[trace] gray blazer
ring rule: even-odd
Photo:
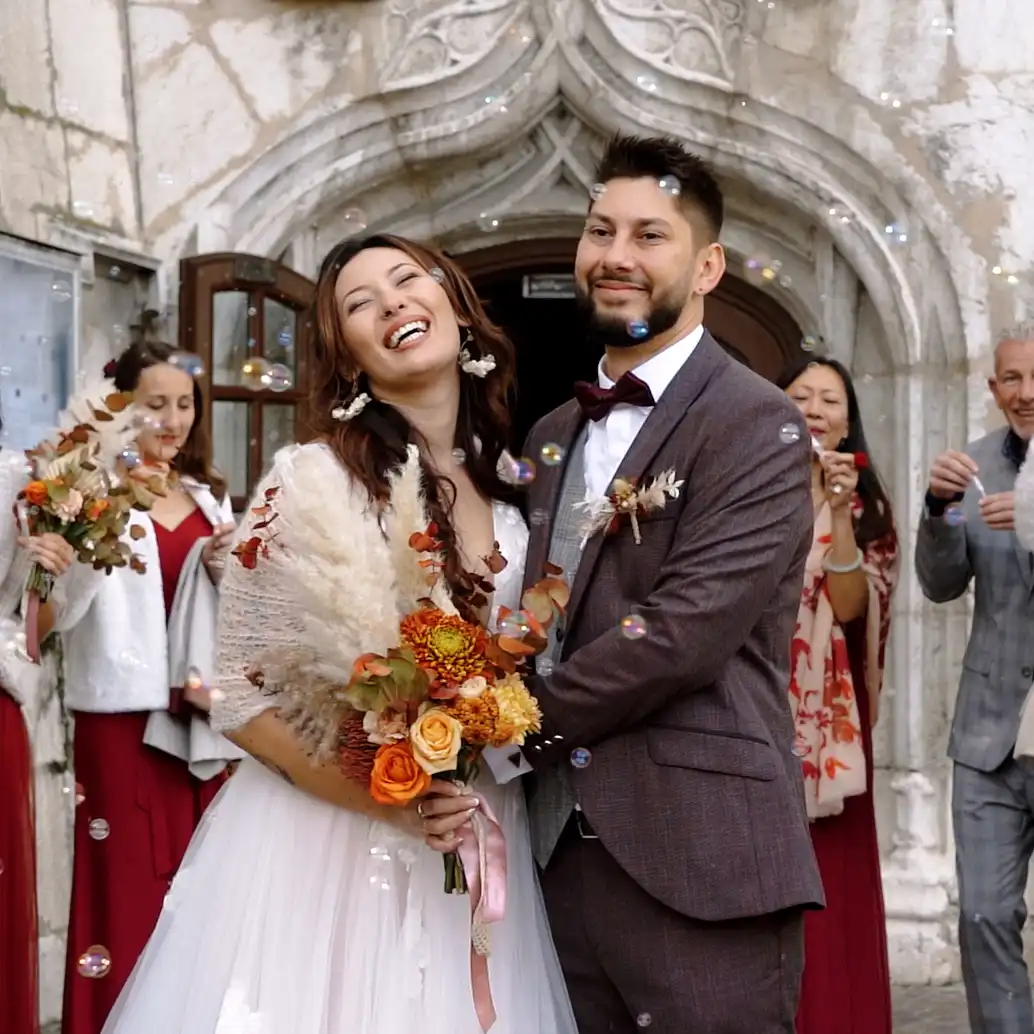
[[[973,623],[966,652],[948,749],[949,756],[957,762],[985,772],[995,771],[1008,757],[1016,740],[1021,709],[1034,675],[1034,580],[1030,554],[1013,532],[992,531],[978,515],[979,492],[971,485],[961,504],[966,521],[955,525],[922,513],[915,554],[916,571],[925,596],[935,602],[946,602],[962,596],[973,579],[975,596]],[[1017,472],[1013,461],[1002,453],[1007,431],[1000,429],[970,444],[965,451],[978,463],[980,479],[988,495],[1013,489]]]

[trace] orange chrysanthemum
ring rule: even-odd
[[[437,687],[453,691],[473,676],[488,676],[492,673],[484,654],[490,640],[483,628],[433,608],[426,608],[408,615],[401,623],[401,642],[414,653],[418,665],[434,675]]]
[[[496,736],[500,713],[499,705],[492,694],[486,692],[477,697],[471,698],[459,697],[451,702],[445,710],[462,725],[464,741],[473,745],[480,746],[490,743]]]

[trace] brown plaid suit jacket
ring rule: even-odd
[[[811,843],[787,697],[789,650],[812,532],[809,436],[798,411],[780,391],[729,357],[707,333],[662,396],[620,466],[617,474],[644,482],[672,467],[685,482],[680,497],[641,519],[642,543],[637,545],[626,521],[614,534],[597,534],[587,542],[572,587],[560,661],[549,677],[534,680],[546,724],[525,753],[534,766],[566,764],[583,810],[605,847],[624,870],[653,896],[684,915],[703,920],[732,919],[822,903],[823,895]],[[526,577],[529,584],[541,578],[565,467],[540,464],[527,501],[533,521]],[[584,421],[574,400],[547,415],[532,429],[525,454],[535,458],[547,442],[570,448]],[[632,610],[641,615],[648,633],[640,639],[625,638],[619,624]],[[577,746],[591,749],[591,764],[577,769],[567,761]],[[790,424],[801,432],[794,442],[781,429]]]

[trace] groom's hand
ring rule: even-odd
[[[451,782],[436,779],[432,783],[431,790],[418,803],[417,810],[426,844],[434,850],[443,853],[454,853],[463,841],[463,834],[469,826],[469,821],[479,804],[478,798],[469,794],[465,788]]]

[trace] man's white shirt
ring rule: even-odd
[[[600,421],[589,421],[584,453],[584,473],[587,499],[598,499],[607,495],[621,463],[651,412],[650,407],[619,403]],[[699,326],[688,334],[631,371],[649,387],[656,403],[703,338],[703,327]],[[599,387],[610,389],[616,382],[606,375],[602,358],[598,370]]]

